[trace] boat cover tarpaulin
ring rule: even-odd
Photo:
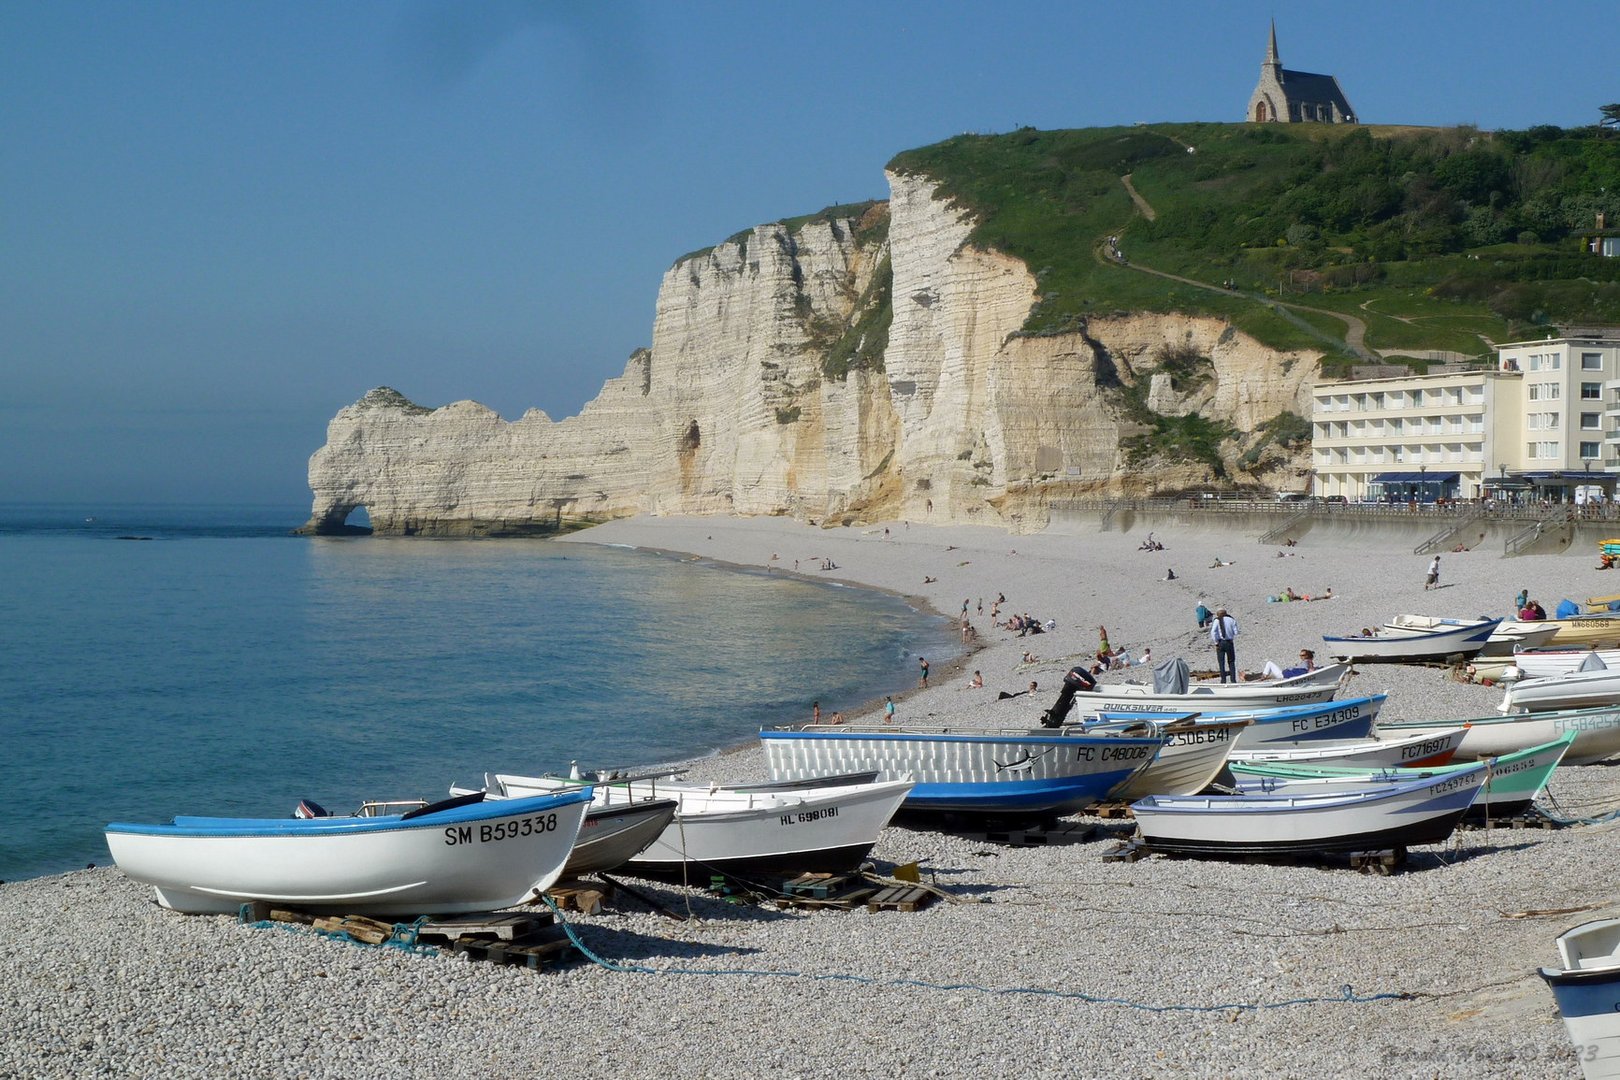
[[[1157,663],[1153,670],[1154,693],[1159,694],[1184,694],[1188,692],[1190,681],[1190,671],[1185,661],[1178,657]]]
[[[1570,599],[1565,598],[1557,607],[1555,613],[1555,618],[1560,619],[1566,619],[1575,617],[1580,614],[1580,606]]]

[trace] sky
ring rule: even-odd
[[[1173,0],[964,3],[472,0],[147,2],[0,0],[0,502],[308,505],[307,462],[335,411],[384,384],[429,407],[472,398],[513,419],[535,406],[557,419],[576,413],[649,337],[660,276],[679,257],[756,224],[887,194],[882,168],[897,152],[957,135],[1155,121],[1241,121],[1274,17],[1284,66],[1335,75],[1364,122],[1504,128],[1591,124],[1620,93],[1609,64],[1579,58],[1577,43],[1613,26],[1610,3],[1396,2],[1264,4]]]

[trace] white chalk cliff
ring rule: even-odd
[[[1146,405],[1163,416],[1198,412],[1248,433],[1282,412],[1306,414],[1318,355],[1269,350],[1214,317],[1137,314],[1091,319],[1081,332],[1031,337],[1020,332],[1037,298],[1036,280],[1019,260],[967,245],[973,221],[940,199],[926,177],[890,173],[891,199],[854,216],[761,226],[667,270],[658,297],[651,339],[578,415],[556,422],[537,409],[512,422],[470,400],[428,410],[383,387],[338,412],[308,469],[314,498],[309,532],[338,531],[354,508],[364,506],[379,533],[437,535],[512,534],[642,512],[780,514],[832,522],[888,518],[1040,528],[1054,504],[1075,496],[1150,490],[1144,468],[1128,466],[1120,440],[1138,431],[1113,388],[1147,379]],[[1179,389],[1161,368],[1166,349],[1207,359],[1207,376]],[[1156,462],[1152,484],[1197,483],[1208,467]],[[1286,455],[1274,462],[1279,473],[1298,464]]]

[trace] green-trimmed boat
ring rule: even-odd
[[[1232,761],[1228,764],[1239,788],[1246,792],[1288,794],[1325,793],[1330,791],[1430,778],[1471,767],[1468,763],[1417,768],[1388,767],[1376,769]],[[1516,816],[1528,810],[1578,735],[1572,731],[1553,741],[1491,759],[1488,782],[1469,810],[1466,817],[1496,819]]]

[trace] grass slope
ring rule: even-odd
[[[1488,343],[1538,335],[1551,325],[1620,322],[1620,261],[1585,254],[1579,240],[1599,210],[1620,226],[1620,138],[1600,129],[1534,128],[1527,132],[1313,125],[1168,124],[955,138],[898,155],[889,167],[937,180],[946,196],[979,218],[971,242],[1021,258],[1037,277],[1041,297],[1024,330],[1033,334],[1069,331],[1094,314],[1136,310],[1217,314],[1273,348],[1323,348],[1324,336],[1343,341],[1345,325],[1332,317],[1296,310],[1286,318],[1267,299],[1351,314],[1367,324],[1366,346],[1386,352],[1444,350],[1483,357]],[[1103,257],[1102,241],[1113,234],[1132,263],[1210,284],[1234,282],[1237,292],[1213,291],[1142,273]],[[1120,180],[1124,175],[1157,214],[1152,222],[1141,216]]]

